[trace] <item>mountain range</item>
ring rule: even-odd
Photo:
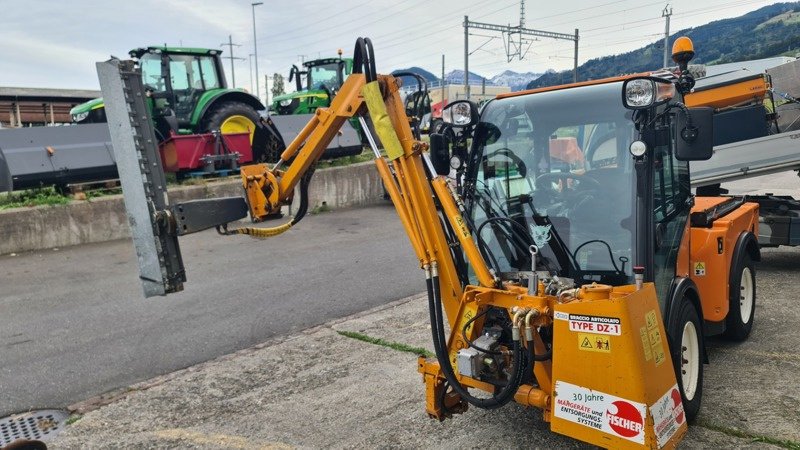
[[[531,72],[520,73],[509,70],[503,72],[490,78],[486,78],[471,71],[469,73],[470,85],[480,85],[484,83],[488,86],[510,86],[512,91],[523,90],[533,80],[541,76],[543,74]],[[393,75],[399,72],[411,72],[421,76],[429,83],[440,81],[439,77],[428,71],[419,67],[414,66],[406,69],[399,69],[392,72]],[[463,84],[464,80],[464,70],[455,69],[445,74],[445,80],[446,84]]]

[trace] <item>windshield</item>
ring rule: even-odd
[[[634,175],[628,147],[635,134],[630,111],[624,109],[620,97],[621,83],[606,84],[547,92],[495,100],[486,105],[474,136],[473,155],[465,186],[465,196],[474,226],[481,229],[479,244],[484,246],[490,264],[503,273],[530,269],[529,243],[536,241],[540,248],[539,269],[574,278],[579,283],[595,281],[615,284],[629,282],[632,276],[631,264],[635,227],[634,203],[635,197]]]
[[[340,88],[339,73],[340,62],[331,62],[333,63],[323,64],[311,67],[308,70],[308,85],[310,90],[321,89],[323,84],[330,90],[336,90]]]

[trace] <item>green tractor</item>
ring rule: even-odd
[[[260,117],[258,111],[266,109],[261,100],[242,90],[228,88],[220,56],[222,51],[211,49],[157,46],[130,50],[130,57],[137,59],[142,71],[143,83],[159,108],[170,110],[174,117],[172,128],[178,134],[195,134],[219,130],[223,134],[250,132],[251,141]],[[106,122],[104,104],[101,97],[74,107],[71,111],[73,121],[79,123]],[[162,133],[161,140],[169,138]]]
[[[303,63],[304,71],[293,65],[289,74],[289,81],[295,81],[296,92],[277,96],[273,100],[271,108],[277,115],[307,114],[314,113],[317,108],[329,106],[332,99],[340,88],[345,79],[352,73],[353,63],[352,58],[342,58],[339,50],[339,58],[317,59]],[[306,83],[303,87],[303,76],[305,76]]]

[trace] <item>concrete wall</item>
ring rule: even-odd
[[[73,202],[67,205],[34,207],[0,211],[0,254],[107,241],[130,237],[122,196],[118,195],[98,198],[88,201]],[[332,208],[368,205],[383,202],[383,188],[373,162],[320,170],[315,173],[310,186],[310,210],[323,204]],[[195,186],[177,187],[169,191],[171,203],[193,199],[242,195],[241,181],[237,180],[226,180]],[[296,203],[299,196],[295,196]]]

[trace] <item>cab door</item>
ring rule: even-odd
[[[653,154],[653,180],[654,260],[654,280],[660,303],[663,311],[676,271],[682,239],[684,238],[686,226],[691,206],[691,195],[688,162],[677,160],[670,145],[662,145],[655,148]]]

